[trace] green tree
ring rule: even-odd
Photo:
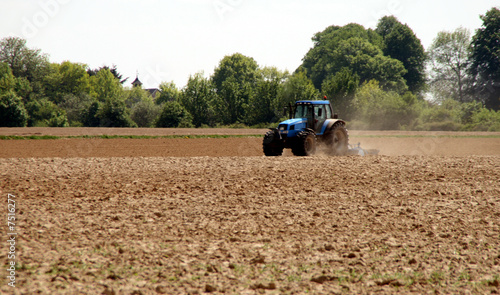
[[[461,103],[457,110],[457,112],[460,114],[456,117],[458,118],[458,122],[464,125],[468,125],[472,123],[472,118],[475,113],[479,111],[484,107],[480,102],[476,101],[472,101],[465,103]]]
[[[229,56],[225,56],[221,61],[218,66],[215,70],[212,79],[215,85],[216,89],[223,89],[222,84],[230,78],[234,78],[241,83],[255,83],[257,79],[258,74],[257,70],[259,69],[257,62],[253,58],[245,56],[239,53],[234,54]]]
[[[95,76],[102,70],[107,70],[111,72],[115,78],[116,79],[121,83],[119,84],[124,84],[129,78],[130,77],[124,78],[123,79],[123,75],[118,72],[116,64],[111,67],[107,66],[103,66],[99,68],[93,69],[88,69],[87,72],[90,77]]]
[[[358,90],[353,101],[354,106],[356,110],[356,119],[355,126],[358,128],[373,130],[397,130],[403,128],[408,128],[413,125],[418,115],[417,109],[415,105],[416,99],[410,92],[403,96],[393,91],[384,91],[376,80],[372,80],[362,85]]]
[[[98,109],[95,115],[95,117],[99,119],[99,127],[137,127],[137,125],[130,117],[130,109],[126,105],[124,101],[120,99],[109,98],[104,102],[100,104]]]
[[[156,105],[150,93],[146,90],[139,87],[133,87],[132,89],[125,91],[125,103],[127,107],[131,110],[130,118],[136,123],[138,127],[153,127],[155,121],[159,115],[161,111],[161,106]]]
[[[57,104],[61,103],[64,96],[69,94],[76,95],[80,95],[84,93],[89,93],[90,89],[90,78],[86,70],[87,65],[83,64],[73,63],[66,61],[60,64],[51,64],[50,74],[47,75],[44,80],[46,89],[45,94],[49,99]]]
[[[429,48],[429,61],[431,68],[431,78],[430,83],[432,92],[437,99],[441,101],[447,98],[451,98],[461,102],[468,100],[466,96],[467,84],[469,78],[468,74],[470,62],[469,58],[470,50],[471,35],[469,30],[461,27],[452,32],[440,31]]]
[[[33,89],[30,84],[28,80],[24,77],[19,77],[15,79],[15,85],[14,89],[17,95],[21,97],[24,101],[28,101],[31,93],[33,93]]]
[[[480,109],[472,114],[471,118],[471,122],[469,125],[469,129],[476,131],[481,131],[500,132],[500,111],[495,111],[491,109],[484,108],[480,108]]]
[[[217,100],[215,104],[218,121],[224,124],[231,124],[243,121],[246,114],[245,112],[247,108],[249,99],[253,92],[249,91],[250,89],[247,84],[241,85],[234,77],[230,77],[222,83],[220,90],[218,90]]]
[[[14,89],[16,84],[16,79],[13,74],[11,69],[10,68],[6,63],[0,62],[0,94]]]
[[[371,80],[376,80],[380,82],[381,87],[387,90],[394,90],[400,93],[405,92],[407,88],[403,76],[406,72],[405,68],[400,61],[384,56],[379,48],[360,38],[351,38],[344,41],[340,41],[338,48],[332,53],[332,63],[329,64],[331,74],[335,74],[345,69],[350,69],[352,73],[358,75],[361,83],[367,82]]]
[[[29,127],[68,127],[69,123],[67,117],[66,112],[51,101],[46,98],[34,100],[25,105],[29,115],[28,124]]]
[[[90,82],[90,94],[94,97],[100,102],[104,102],[112,100],[117,100],[123,97],[123,88],[121,84],[108,69],[104,69],[99,71],[96,75],[91,77]]]
[[[160,95],[156,99],[156,104],[161,104],[165,103],[169,101],[178,101],[181,94],[181,92],[177,87],[173,81],[171,82],[165,82],[161,83],[159,87],[160,91]]]
[[[26,78],[20,77],[22,78],[16,78],[13,74],[11,69],[6,63],[0,62],[0,94],[12,90],[14,90],[17,96],[19,96],[22,98],[27,98],[29,94],[32,90],[30,85]]]
[[[216,122],[216,118],[214,108],[214,104],[217,98],[214,85],[211,80],[203,77],[203,73],[199,73],[189,77],[186,87],[182,91],[180,97],[180,102],[193,117],[193,123],[195,127],[200,127],[204,125],[214,126]]]
[[[94,99],[92,100],[94,100],[86,110],[85,108],[82,114],[82,122],[85,127],[100,127],[100,120],[98,116],[98,113],[101,108],[102,103]]]
[[[97,101],[97,105],[94,102],[91,107],[91,111],[87,115],[86,123],[94,125],[98,119],[100,127],[137,127],[136,123],[130,118],[130,110],[125,102],[126,96],[121,83],[109,69],[104,68],[98,71],[96,75],[90,77],[90,93]],[[94,118],[90,115],[94,113]],[[97,107],[97,111],[94,110]]]
[[[320,89],[324,80],[335,75],[340,71],[345,68],[349,69],[360,78],[360,84],[372,80],[380,81],[380,85],[385,89],[395,90],[400,93],[404,93],[407,87],[403,76],[407,72],[401,62],[397,60],[383,55],[382,48],[382,37],[370,29],[366,30],[363,26],[356,24],[350,24],[343,27],[329,27],[324,31],[315,35],[313,39],[315,43],[314,47],[307,53],[301,66],[312,80],[316,88]]]
[[[27,125],[28,115],[23,102],[21,98],[19,97],[11,90],[3,92],[0,89],[0,127],[24,127]]]
[[[331,26],[313,36],[312,40],[314,45],[305,56],[301,68],[305,70],[308,76],[313,82],[316,88],[320,89],[323,82],[326,78],[334,74],[342,68],[336,65],[336,61],[334,55],[341,43],[353,38],[363,40],[370,44],[376,48],[382,49],[382,39],[377,33],[370,29],[365,29],[362,25],[352,23],[344,26]],[[350,56],[359,55],[352,50]]]
[[[47,55],[41,53],[41,51],[37,49],[31,49],[26,46],[26,40],[15,37],[10,37],[0,40],[0,62],[7,63],[12,70],[13,75],[17,78],[24,78],[29,81],[31,90],[33,91],[35,95],[43,95],[44,89],[44,85],[43,81],[45,76],[49,73],[50,65]]]
[[[421,111],[419,117],[420,123],[416,129],[426,131],[456,131],[460,130],[461,126],[459,121],[460,115],[460,107],[461,103],[453,99],[449,98],[439,103],[428,102]]]
[[[162,112],[156,123],[156,127],[165,128],[190,127],[192,127],[192,117],[186,109],[178,102],[171,102],[164,103],[164,107]]]
[[[393,16],[383,16],[378,22],[375,32],[381,36],[383,41],[385,37],[392,33],[395,27],[401,25],[401,24],[397,18]],[[385,42],[382,42],[382,44],[381,48],[384,49],[386,46]]]
[[[71,94],[67,94],[62,98],[62,102],[58,106],[66,111],[67,116],[70,126],[77,127],[86,126],[86,122],[88,121],[88,117],[94,103],[97,103],[95,98],[86,93],[81,93],[78,95]],[[91,124],[87,127],[98,127],[98,119],[95,124]],[[91,116],[95,117],[96,113],[97,112],[93,112]]]
[[[405,24],[400,23],[394,16],[385,16],[379,20],[376,31],[378,33],[383,37],[384,42],[383,51],[384,55],[398,60],[402,62],[407,72],[402,76],[405,79],[410,91],[415,93],[419,93],[424,90],[426,83],[425,67],[426,57],[425,51],[423,46],[411,28]]]
[[[213,82],[218,95],[217,97],[216,110],[220,117],[220,120],[225,124],[230,124],[244,120],[249,101],[254,94],[255,87],[257,83],[258,73],[258,63],[252,58],[237,53],[230,56],[224,57],[217,68],[216,68],[212,77]]]
[[[333,76],[331,76],[324,81],[322,85],[322,93],[328,97],[335,112],[339,114],[343,118],[350,121],[353,110],[352,107],[352,101],[358,87],[360,79],[357,74],[353,74],[351,70],[347,68],[343,68]]]
[[[125,91],[124,92],[125,102],[128,108],[133,108],[135,104],[139,103],[143,101],[147,101],[152,100],[151,94],[146,90],[139,87],[133,87],[132,89]]]
[[[279,102],[279,95],[282,91],[283,84],[289,75],[288,72],[283,72],[274,67],[266,67],[258,70],[261,77],[258,80],[255,93],[250,100],[249,105],[249,110],[247,113],[246,123],[250,125],[255,125],[261,123],[269,123],[277,121],[280,117],[279,111],[280,107]]]
[[[500,20],[500,9],[496,8],[491,8],[486,14],[481,16],[483,23],[482,27],[477,30],[472,40],[471,69],[471,74],[475,81],[473,87],[474,95],[479,97],[480,101],[484,103],[487,108],[496,110],[500,110]]]
[[[138,127],[153,127],[156,120],[159,116],[161,112],[161,106],[154,103],[153,99],[150,96],[144,99],[133,105],[131,112],[131,119],[136,123]]]
[[[297,72],[290,76],[284,81],[279,93],[278,97],[277,108],[277,115],[281,112],[280,108],[282,108],[299,100],[311,100],[315,99],[319,96],[319,92],[314,86],[312,80],[308,78],[304,70],[299,69]]]

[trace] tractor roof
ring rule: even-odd
[[[301,101],[297,101],[296,104],[303,104],[320,105],[326,105],[330,104],[330,101],[326,100],[303,100]]]

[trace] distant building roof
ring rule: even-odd
[[[143,85],[143,84],[139,79],[137,76],[136,78],[132,83],[133,86],[135,87],[139,86],[139,87]]]
[[[148,91],[153,98],[156,98],[157,94],[158,96],[160,92],[160,90],[156,88],[148,88],[150,89],[146,89],[144,90]]]
[[[154,98],[159,95],[160,91],[161,93],[160,89],[154,88],[150,88],[148,89],[143,89],[146,91]],[[138,75],[137,73],[136,79],[132,82],[133,87],[142,87],[143,83],[139,80]]]

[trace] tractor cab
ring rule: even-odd
[[[294,107],[294,113],[293,118],[297,119],[301,118],[308,121],[307,122],[306,128],[309,128],[313,130],[317,133],[320,133],[323,125],[326,120],[332,117],[332,112],[331,107],[329,101],[298,101]]]

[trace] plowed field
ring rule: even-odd
[[[0,193],[2,197],[0,259],[0,293],[11,294],[261,294],[365,294],[369,293],[390,294],[498,294],[500,286],[500,138],[499,134],[461,133],[415,133],[351,132],[351,141],[365,148],[380,149],[380,156],[361,157],[357,156],[331,157],[320,155],[304,158],[287,155],[277,158],[262,157],[261,138],[158,138],[138,139],[66,138],[50,140],[0,140]],[[67,129],[0,129],[0,135],[38,135],[85,136]],[[7,194],[16,195],[15,228],[7,228]],[[160,131],[150,136],[183,135],[197,135],[199,130]],[[10,287],[7,268],[12,261],[17,264],[15,288]],[[10,245],[7,241],[11,232],[16,232],[15,259],[9,258]],[[232,131],[231,135],[263,134],[266,130]],[[85,130],[90,135],[112,134],[113,130],[98,134],[101,130]]]

